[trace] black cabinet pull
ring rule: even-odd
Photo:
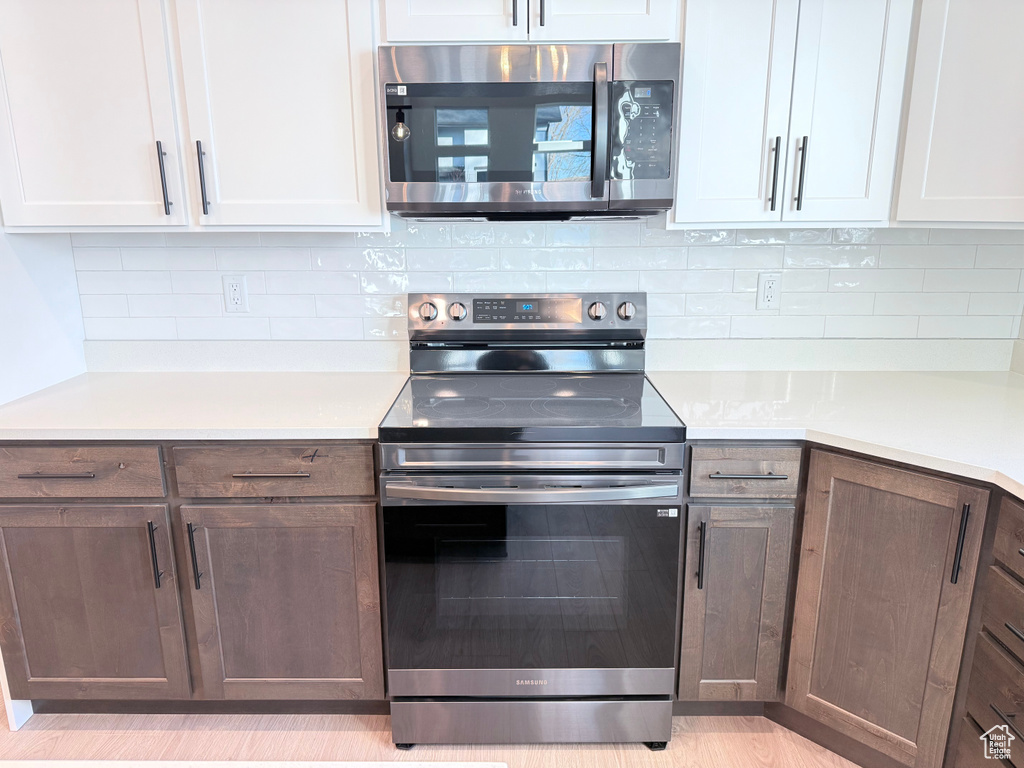
[[[1011,632],[1016,638],[1024,642],[1024,632],[1007,622],[1004,623],[1005,628]]]
[[[546,20],[546,4],[545,0],[540,0],[539,19],[539,26],[545,26]]]
[[[512,0],[512,26],[518,26],[518,0]]]
[[[964,504],[960,523],[959,532],[951,578],[951,584],[957,584],[960,570],[970,510],[970,504]]]
[[[195,542],[195,527],[192,523],[188,523],[187,528],[190,550],[191,560],[194,578],[194,582],[196,590],[201,590],[201,578],[203,573],[199,571]]]
[[[777,206],[777,190],[780,164],[781,136],[776,136],[772,152],[774,153],[773,172],[770,202],[770,210],[774,212]]]
[[[155,536],[155,532],[157,528],[152,521],[147,521],[148,536],[152,565],[154,576],[155,588],[161,589],[161,580],[163,573],[159,567],[158,559]]]
[[[1024,738],[1024,734],[1016,726],[1014,720],[1016,713],[1005,713],[994,703],[990,703],[990,707],[1001,720],[1016,734],[1018,738]]]
[[[53,473],[35,472],[31,473],[18,474],[16,478],[25,480],[44,479],[96,479],[95,473],[88,472],[78,473]]]
[[[165,215],[170,216],[171,214],[170,208],[173,203],[169,201],[166,177],[164,158],[167,153],[162,150],[162,141],[156,141],[156,145],[161,183],[163,200]]]
[[[727,474],[717,471],[708,475],[709,479],[714,480],[788,480],[790,476],[783,474],[776,474],[770,471],[765,474]]]
[[[203,212],[204,215],[209,215],[209,204],[206,187],[204,161],[205,153],[202,148],[201,141],[197,140],[196,143],[197,150],[198,166]]]
[[[798,190],[796,200],[796,211],[802,211],[803,202],[805,179],[805,174],[807,162],[807,151],[809,140],[809,136],[804,136],[799,150],[801,154],[800,157],[800,166],[798,186]]]
[[[697,583],[697,589],[703,589],[704,581],[705,561],[706,535],[707,523],[702,520],[699,525],[700,535],[698,560]]]
[[[233,473],[231,478],[240,479],[306,479],[312,476],[309,472],[299,472],[290,473],[254,473],[250,472],[240,473]]]
[[[1024,548],[1020,548],[1017,553],[1023,557],[1024,557]]]

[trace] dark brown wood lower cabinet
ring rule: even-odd
[[[178,699],[190,696],[185,645],[167,506],[163,505],[84,505],[42,506],[0,505],[0,641],[12,696],[16,699]]]
[[[780,695],[781,655],[790,570],[795,509],[791,506],[690,506],[688,510],[686,556],[683,581],[684,598],[679,691],[680,701],[776,701]],[[703,573],[699,573],[703,550]]]
[[[944,754],[988,503],[988,490],[815,449],[811,454],[785,704],[905,765],[917,768],[939,768]]]
[[[199,664],[200,696],[207,699],[383,699],[383,669],[377,556],[376,509],[372,504],[266,504],[250,505],[183,506],[180,541],[194,566],[184,586],[190,590]]]

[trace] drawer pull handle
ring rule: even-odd
[[[1007,622],[1003,624],[1013,635],[1023,642],[1024,642],[1024,632],[1023,632]]]
[[[96,474],[91,472],[75,473],[55,473],[36,472],[16,475],[18,479],[96,479]]]
[[[190,550],[191,562],[193,571],[195,587],[197,591],[201,589],[201,578],[203,573],[199,571],[195,542],[195,533],[196,527],[191,523],[187,523],[187,530]]]
[[[196,143],[198,166],[200,185],[202,209],[204,215],[209,215],[209,200],[207,196],[207,191],[205,175],[204,158],[206,154],[202,147],[201,141],[197,139]]]
[[[1018,554],[1024,557],[1024,548],[1020,548],[1019,550],[1018,548]]]
[[[161,579],[164,573],[159,567],[155,535],[157,528],[151,520],[147,522],[148,535],[155,585],[156,590],[161,588]]]
[[[232,478],[239,479],[306,479],[311,477],[310,472],[278,473],[258,473],[247,472],[243,473],[236,473],[232,474]]]
[[[950,580],[952,584],[957,584],[960,570],[968,522],[971,508],[969,504],[964,504],[962,510],[959,532],[952,572]]]
[[[1003,713],[996,704],[990,702],[990,707],[999,718],[1020,738],[1024,738],[1024,734],[1017,728],[1013,720],[1016,716],[1016,713]]]
[[[697,589],[703,589],[704,581],[705,561],[706,539],[707,521],[701,521],[699,525],[700,534],[697,579]]]
[[[788,480],[789,476],[785,474],[776,474],[772,471],[765,474],[727,474],[717,471],[709,475],[709,479],[714,480]]]

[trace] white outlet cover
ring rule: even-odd
[[[225,275],[223,279],[225,311],[228,313],[249,313],[249,302],[246,277],[245,275]]]
[[[767,310],[778,309],[780,305],[781,277],[781,273],[760,273],[758,276],[758,284],[756,306],[757,310]]]

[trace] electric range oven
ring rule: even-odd
[[[645,295],[588,294],[577,296],[409,296],[412,376],[380,426],[388,670],[395,744],[638,741],[662,749],[670,737],[677,643],[685,428],[644,375]]]

